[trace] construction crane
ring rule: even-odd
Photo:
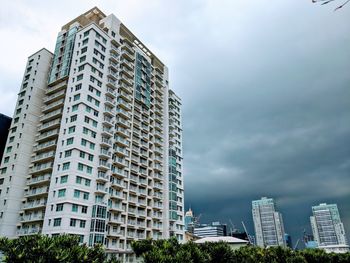
[[[250,235],[249,234],[243,221],[240,223],[242,223],[244,230],[248,238],[250,244],[254,245]]]

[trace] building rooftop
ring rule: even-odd
[[[195,241],[195,243],[202,244],[200,243],[210,242],[214,242],[214,243],[223,241],[231,244],[245,244],[250,243],[246,240],[244,240],[233,237],[227,236],[220,236],[218,237],[208,237],[202,238],[198,240]]]

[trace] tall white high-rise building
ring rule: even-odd
[[[342,223],[338,209],[337,204],[331,204],[321,203],[320,205],[314,206],[313,205],[312,210],[313,216],[310,217],[311,225],[314,238],[317,243],[319,247],[325,246],[344,245],[348,245],[343,223]]]
[[[53,236],[63,233],[78,235],[82,242],[92,245],[98,243],[104,244],[108,251],[122,255],[124,260],[131,260],[131,240],[150,238],[157,239],[175,236],[180,240],[184,240],[184,194],[183,189],[181,99],[169,88],[167,67],[123,24],[113,15],[107,16],[95,7],[63,26],[58,35],[54,53],[43,49],[30,56],[27,63],[4,154],[0,175],[0,235],[11,237],[41,233]]]
[[[277,212],[275,209],[275,204],[274,199],[270,198],[263,197],[259,200],[252,201],[252,212],[254,224],[256,244],[261,247],[278,246],[286,246],[285,235],[284,227],[281,213]]]

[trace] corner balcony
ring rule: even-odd
[[[113,189],[111,190],[113,191],[110,191],[109,195],[111,199],[124,200],[123,195],[121,191],[117,191]]]

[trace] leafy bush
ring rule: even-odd
[[[250,246],[246,246],[234,251],[230,247],[227,243],[223,242],[215,243],[196,244],[192,242],[184,244],[179,244],[175,238],[167,240],[152,240],[136,241],[132,243],[132,247],[136,255],[143,258],[144,263],[193,263],[277,263],[350,263],[350,253],[342,254],[336,254],[332,253],[328,254],[325,251],[317,249],[308,249],[300,251],[294,251],[288,248],[277,247],[263,248]]]
[[[114,263],[118,262],[114,259],[108,259],[102,246],[97,246],[90,248],[85,245],[80,245],[78,237],[66,235],[62,235],[54,237],[50,237],[42,235],[33,235],[31,236],[26,236],[14,239],[0,238],[0,251],[2,251],[4,255],[4,262],[13,263],[56,263],[71,262],[94,263],[101,263],[103,262]]]

